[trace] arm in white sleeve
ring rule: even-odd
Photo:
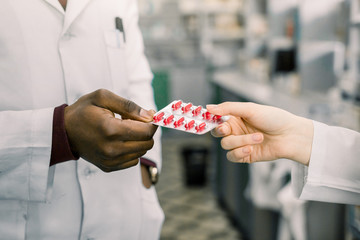
[[[11,199],[31,201],[45,201],[47,192],[48,185],[52,182],[52,175],[49,166],[52,137],[52,130],[53,108],[46,108],[48,109],[21,111],[4,111],[0,112],[0,199]]]
[[[302,199],[306,200],[310,200],[360,205],[360,133],[347,129],[339,127],[334,127],[314,121],[314,136],[310,161],[308,167],[298,164],[293,170],[292,174],[293,188],[298,196]]]
[[[126,50],[126,54],[127,68],[129,80],[129,98],[143,108],[148,109],[146,110],[152,109],[156,110],[156,106],[155,106],[153,89],[151,83],[152,83],[153,75],[147,60],[144,54],[144,46],[142,36],[138,24],[139,15],[138,10],[137,1],[131,1],[127,9],[129,16],[126,28],[132,31],[127,31],[126,42],[127,45]],[[154,136],[154,145],[152,149],[148,151],[144,157],[156,163],[159,170],[161,169],[161,129],[158,129]]]

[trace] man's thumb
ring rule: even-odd
[[[102,89],[95,92],[95,96],[96,104],[111,111],[120,115],[124,119],[129,119],[141,121],[145,122],[149,122],[153,120],[154,110],[146,110],[142,108],[132,101],[121,97],[107,90]]]

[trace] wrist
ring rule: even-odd
[[[314,128],[312,120],[305,118],[297,116],[295,122],[293,126],[293,132],[291,142],[291,147],[289,147],[288,158],[307,166],[309,165],[310,158],[311,156],[313,137],[314,132]]]
[[[71,151],[74,156],[80,156],[79,153],[76,148],[74,143],[71,138],[69,132],[69,114],[72,114],[70,113],[69,112],[70,110],[69,106],[66,106],[64,109],[64,117],[63,115],[64,121],[64,127],[68,142],[69,147]]]
[[[53,121],[52,144],[50,162],[50,166],[67,161],[72,160],[77,160],[79,157],[71,151],[71,150],[65,128],[64,117],[64,113],[67,106],[68,105],[64,104],[60,106],[59,106],[54,109]]]

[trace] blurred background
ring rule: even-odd
[[[330,124],[360,131],[360,51],[360,0],[139,0],[140,26],[143,34],[147,55],[154,74],[153,83],[157,108],[162,108],[174,100],[181,100],[198,105],[228,101],[250,101],[280,107],[299,115]],[[201,136],[163,129],[163,168],[157,188],[159,199],[166,216],[161,239],[313,239],[319,240],[360,239],[360,208],[355,206],[296,200],[289,189],[291,162],[283,159],[272,163],[236,164],[228,162],[218,140],[207,134]]]

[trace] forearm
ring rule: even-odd
[[[284,149],[285,153],[282,157],[286,158],[291,159],[304,165],[308,166],[311,154],[312,147],[313,141],[314,130],[313,121],[309,119],[301,117],[295,116],[293,121],[292,121],[288,136],[284,138],[286,138],[286,149]]]

